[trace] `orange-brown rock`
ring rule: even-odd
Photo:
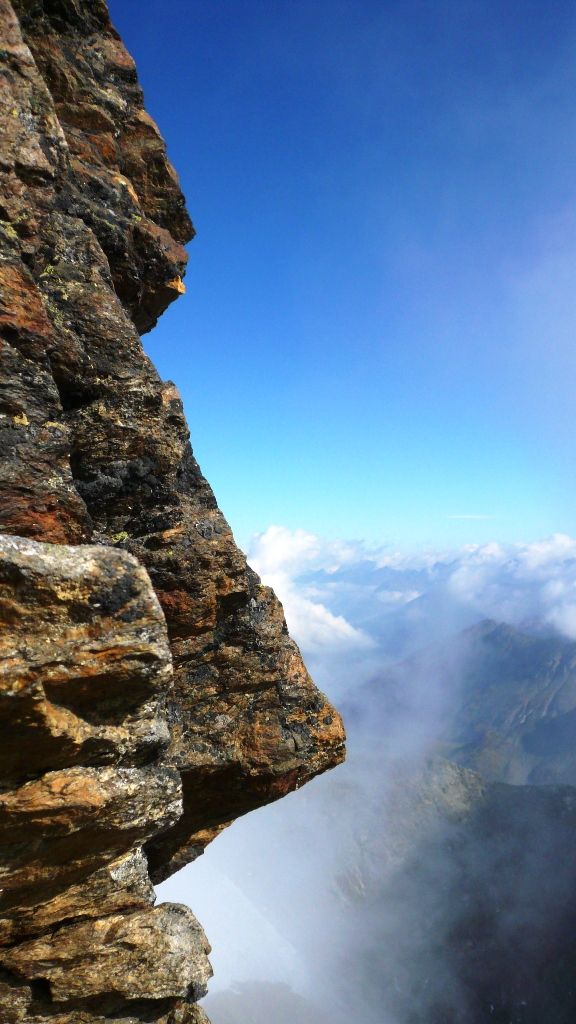
[[[55,540],[97,540],[130,549],[147,568],[166,615],[177,677],[169,712],[173,741],[169,758],[184,776],[185,814],[176,831],[148,850],[157,878],[181,864],[193,837],[288,791],[343,758],[343,737],[340,719],[314,687],[287,632],[280,604],[249,569],[192,455],[180,400],[175,385],[163,383],[143,352],[137,330],[143,312],[119,281],[127,279],[126,261],[148,295],[174,282],[175,270],[171,263],[160,283],[160,268],[192,233],[184,202],[157,130],[144,111],[134,66],[109,22],[104,3],[88,0],[72,4],[25,2],[15,3],[28,48],[6,0],[2,1],[10,58],[11,104],[18,124],[0,144],[7,146],[11,177],[4,185],[15,210],[6,220],[6,264],[27,283],[27,292],[14,286],[8,298],[12,317],[3,342],[12,362],[6,392],[16,394],[5,417],[9,444],[7,461],[15,483],[0,492],[6,531]],[[34,498],[23,498],[37,461],[41,461]],[[60,461],[45,449],[53,431],[59,437]],[[45,510],[30,523],[28,509],[42,502]],[[113,121],[114,148],[101,155]],[[144,223],[148,241],[143,250],[135,240]],[[167,231],[178,240],[167,245]]]
[[[172,666],[164,617],[145,570],[132,556],[109,547],[43,545],[28,539],[0,535],[0,717],[2,732],[0,759],[0,1020],[24,1021],[51,1019],[57,1011],[107,1014],[146,1000],[158,1008],[158,1018],[183,1000],[194,1001],[203,993],[210,970],[205,937],[188,909],[167,904],[157,908],[142,847],[147,840],[176,823],[183,811],[180,774],[160,757],[170,741],[164,706],[172,684]]]
[[[5,534],[0,620],[8,629],[1,639],[5,687],[0,694],[0,815],[7,844],[0,849],[6,912],[0,923],[0,942],[13,951],[3,984],[15,986],[13,1007],[27,1003],[20,1020],[96,1020],[100,1005],[46,1010],[50,979],[25,972],[14,944],[32,944],[64,921],[148,913],[149,888],[142,880],[142,843],[154,881],[166,877],[194,857],[235,817],[281,796],[343,760],[344,738],[341,719],[311,681],[286,627],[280,602],[250,569],[193,456],[180,398],[174,384],[162,382],[142,348],[140,336],[180,293],[193,229],[159,130],[145,111],[134,64],[111,25],[104,0],[0,0],[0,533]],[[176,990],[146,1009],[147,1019],[183,1024],[200,1019]],[[161,636],[159,611],[144,566],[164,613],[171,650]],[[172,655],[175,684],[166,697]],[[126,865],[116,877],[112,865]]]
[[[136,846],[115,860],[110,860],[101,868],[90,874],[84,880],[60,889],[51,897],[46,889],[37,902],[22,906],[13,906],[0,921],[0,945],[6,946],[31,936],[44,934],[63,921],[79,918],[97,918],[144,909],[154,904],[155,894],[149,878],[147,862],[140,847]]]

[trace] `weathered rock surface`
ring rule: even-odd
[[[207,954],[210,950],[201,928],[188,907],[172,904],[162,905],[126,915],[120,914],[61,927],[57,931],[14,947],[3,955],[4,965],[29,980],[48,979],[54,1002],[60,1002],[101,996],[102,991],[112,993],[125,1002],[141,999],[159,1000],[176,996],[197,999],[206,994],[206,984],[211,974]]]
[[[210,972],[207,941],[189,909],[165,904],[157,908],[142,844],[177,822],[182,812],[182,784],[177,770],[160,759],[170,741],[164,706],[172,684],[172,667],[164,617],[146,572],[133,556],[107,547],[40,544],[29,539],[0,536],[0,701],[3,743],[0,752],[0,938],[0,1020],[87,1020],[148,1001],[149,1020],[161,1019],[182,1000],[191,1003],[204,993]]]
[[[175,667],[175,686],[171,700],[172,762],[183,775],[185,812],[176,830],[148,852],[157,879],[180,865],[202,844],[194,837],[290,790],[343,758],[341,720],[314,687],[286,630],[280,604],[249,569],[194,459],[178,393],[172,384],[163,384],[143,351],[136,327],[143,328],[143,310],[160,310],[180,289],[186,254],[179,244],[190,239],[192,229],[160,136],[144,110],[134,67],[111,26],[103,3],[16,5],[30,50],[21,42],[19,24],[3,0],[11,119],[18,126],[2,137],[6,215],[2,267],[6,277],[2,351],[5,382],[3,447],[5,480],[0,493],[0,527],[8,532],[54,542],[98,541],[130,549],[147,568],[166,615]]]
[[[22,539],[0,536],[0,613],[4,629],[0,635],[0,718],[3,740],[0,752],[0,774],[3,779],[16,779],[77,765],[136,764],[149,762],[169,744],[169,735],[164,712],[158,715],[159,703],[172,684],[172,666],[162,613],[145,571],[131,557],[107,548],[38,546]]]
[[[111,861],[79,883],[70,885],[50,898],[44,892],[42,901],[26,906],[13,906],[0,922],[0,945],[6,946],[31,935],[43,934],[62,921],[78,918],[99,918],[118,913],[144,909],[154,904],[155,894],[149,879],[147,862],[140,847],[135,847],[126,854]]]
[[[345,739],[339,716],[314,686],[287,631],[281,605],[248,566],[193,456],[178,391],[162,381],[142,349],[140,336],[184,289],[185,245],[194,232],[159,130],[145,111],[134,65],[111,24],[104,0],[0,0],[0,535],[0,729],[0,868],[2,891],[0,902],[0,1020],[82,1023],[107,1019],[199,1024],[204,1016],[194,1004],[207,978],[206,943],[188,911],[155,908],[145,863],[156,881],[193,859],[235,817],[279,797],[343,760]]]

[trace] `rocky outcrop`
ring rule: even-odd
[[[0,1020],[87,1020],[121,1012],[140,999],[156,1004],[160,1020],[182,1000],[193,1001],[205,994],[210,971],[207,941],[189,908],[168,904],[157,907],[142,848],[144,843],[175,825],[182,813],[182,786],[178,772],[161,758],[170,743],[165,707],[172,683],[172,666],[164,616],[146,573],[133,556],[108,547],[40,544],[25,538],[0,537],[0,706],[3,726],[0,753],[0,967],[4,972],[0,989]]]
[[[192,454],[180,398],[173,383],[163,383],[143,351],[139,336],[184,289],[185,249],[194,232],[159,131],[145,111],[134,65],[110,23],[104,0],[0,0],[0,119],[0,490],[2,663],[0,789],[2,901],[0,1005],[6,1021],[92,1022],[110,1018],[183,1024],[203,1019],[195,1004],[208,976],[205,938],[186,907],[154,907],[146,864],[157,882],[193,858],[235,817],[281,796],[343,759],[342,721],[309,678],[275,597],[250,570]]]

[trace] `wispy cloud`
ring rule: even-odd
[[[446,904],[442,892],[453,894],[452,877],[462,878],[463,864],[471,864],[475,881],[489,871],[489,892],[495,875],[492,862],[473,848],[471,861],[459,846],[453,875],[449,846],[443,846],[441,863],[427,852],[408,889],[397,886],[398,851],[387,845],[386,831],[411,834],[413,815],[387,819],[385,799],[398,759],[426,753],[455,702],[452,678],[436,669],[433,655],[437,642],[486,617],[520,624],[534,617],[576,638],[576,540],[562,534],[527,544],[468,544],[451,551],[428,550],[409,553],[370,549],[357,542],[326,540],[307,531],[275,526],[253,538],[248,559],[284,600],[289,627],[301,645],[313,677],[333,696],[347,693],[350,758],[347,764],[286,798],[239,820],[196,862],[162,886],[159,897],[192,903],[215,942],[216,985],[223,989],[233,980],[283,982],[314,996],[337,1024],[352,1017],[344,997],[355,1001],[355,1021],[406,1024],[414,1015],[387,1011],[388,994],[405,992],[415,969],[420,993],[430,991],[421,981],[431,962],[447,992],[458,991],[451,973],[453,959],[444,960],[437,935],[454,934],[462,903],[451,896]],[[433,936],[433,949],[423,975],[421,952],[427,957],[427,936]],[[360,963],[373,965],[354,975],[344,965]],[[372,992],[375,1010],[364,1011],[366,992]],[[435,906],[447,914],[430,922]],[[408,653],[420,649],[419,658],[403,661]],[[518,892],[527,880],[520,867]],[[565,884],[562,877],[557,889],[564,900]],[[378,685],[358,690],[366,680]],[[383,703],[369,703],[370,693]],[[354,698],[361,712],[354,718]]]
[[[447,518],[452,519],[480,520],[484,520],[495,519],[499,518],[498,516],[479,514],[458,514],[454,515],[448,515]]]

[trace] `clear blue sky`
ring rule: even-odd
[[[576,534],[576,4],[569,0],[109,0],[112,17],[138,64],[148,109],[164,133],[198,233],[190,248],[187,292],[143,341],[164,377],[174,379],[182,393],[197,456],[240,543],[272,523],[409,548],[488,540],[525,541],[558,531]]]

